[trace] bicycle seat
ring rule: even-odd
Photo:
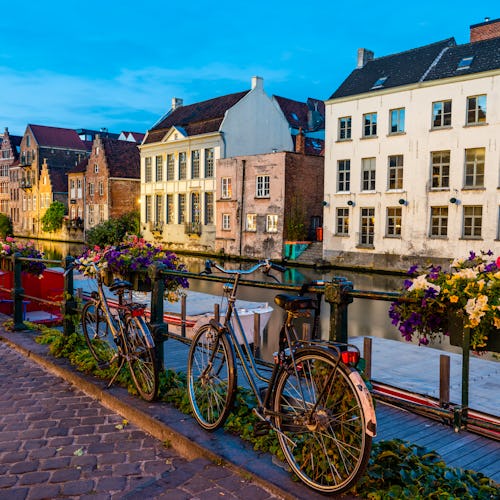
[[[125,280],[115,279],[115,280],[109,288],[109,290],[113,292],[120,289],[131,289],[132,287],[133,286],[131,282]]]
[[[314,307],[312,298],[300,296],[283,294],[279,294],[275,296],[274,300],[277,305],[283,309],[293,311],[305,309],[313,309]]]

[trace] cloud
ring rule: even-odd
[[[276,83],[286,79],[286,72],[257,66],[245,68],[215,62],[202,67],[188,67],[179,69],[148,67],[137,70],[123,69],[112,78],[77,76],[42,70],[24,72],[0,66],[0,94],[6,98],[0,111],[0,127],[8,126],[11,133],[22,134],[27,124],[32,123],[73,128],[96,128],[105,127],[116,132],[126,126],[131,130],[145,130],[168,110],[172,96],[182,97],[186,103],[212,98],[222,94],[211,94],[215,86],[230,89],[222,93],[227,93],[250,89],[251,76],[260,75]],[[137,127],[132,126],[137,121]]]

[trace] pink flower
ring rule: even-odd
[[[500,255],[496,260],[496,264],[499,269],[500,269]]]

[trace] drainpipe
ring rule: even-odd
[[[244,220],[243,216],[244,212],[243,208],[244,208],[245,185],[246,173],[246,160],[242,159],[242,169],[241,190],[241,194],[240,217],[240,224],[239,247],[239,255],[242,256],[242,246],[243,236],[244,224]]]

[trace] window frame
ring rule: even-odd
[[[205,148],[204,153],[204,174],[205,178],[212,178],[214,175],[214,162],[215,164],[214,155],[214,148]]]
[[[276,214],[266,214],[266,233],[274,233],[272,234],[278,233],[278,222],[279,224],[278,215]]]
[[[200,151],[201,150],[197,149],[191,151],[191,177],[192,179],[196,179],[200,178]]]
[[[186,180],[187,178],[187,155],[185,151],[181,151],[180,153],[179,151],[178,162],[178,179],[181,180]]]
[[[337,192],[350,192],[350,185],[351,163],[351,159],[343,159],[341,160],[337,160]],[[343,186],[346,189],[342,189]]]
[[[221,199],[231,199],[232,197],[232,178],[230,177],[221,177]]]
[[[231,214],[229,213],[222,213],[221,216],[221,229],[224,231],[230,231],[231,229]]]
[[[431,180],[430,184],[431,190],[449,190],[450,182],[451,154],[451,150],[441,150],[439,151],[431,151]],[[448,159],[447,163],[443,158],[447,155]],[[436,178],[440,182],[435,182]],[[438,154],[440,158],[437,158]]]
[[[388,155],[388,191],[399,191],[403,190],[404,182],[404,154],[398,154],[394,155]]]
[[[469,205],[463,206],[462,221],[462,239],[482,239],[483,215],[483,207],[480,205]],[[468,215],[467,213],[470,209],[473,213]],[[467,223],[467,219],[471,219],[469,224]],[[477,211],[481,212],[479,214],[475,213]],[[478,232],[478,234],[468,234],[471,233],[475,233]],[[476,222],[479,221],[479,224]],[[470,228],[469,230],[466,228]]]
[[[394,135],[401,134],[405,133],[405,107],[398,108],[394,108],[389,111],[389,135]],[[396,117],[396,120],[393,118]]]
[[[341,141],[351,140],[352,136],[352,116],[344,116],[338,118],[338,140]]]
[[[156,155],[155,160],[155,182],[159,182],[163,181],[163,159],[162,155]]]
[[[360,224],[359,241],[359,245],[363,247],[374,247],[375,225],[375,207],[362,207],[360,211]]]
[[[394,206],[392,207],[386,207],[386,237],[391,238],[402,238],[402,206]]]
[[[468,96],[466,100],[466,126],[482,125],[486,124],[487,110],[487,94],[478,94],[476,95]],[[479,116],[481,108],[481,102],[477,102],[480,100],[484,103],[484,117]],[[472,107],[471,105],[474,100],[475,103]],[[471,114],[474,117],[471,121]]]
[[[211,190],[204,193],[204,219],[205,225],[214,224],[214,194]]]
[[[377,123],[378,117],[377,112],[372,112],[363,114],[363,119],[362,138],[373,138],[377,137]]]
[[[431,125],[431,129],[435,129],[450,128],[452,125],[452,99],[444,99],[446,100],[434,101],[432,104]],[[449,104],[449,111],[446,111],[447,104]],[[441,123],[436,123],[438,121]]]
[[[361,158],[361,187],[360,191],[365,192],[372,192],[376,191],[376,157],[370,157],[366,158]],[[366,168],[368,164],[369,168]]]
[[[166,164],[166,180],[168,181],[175,180],[175,157],[173,153],[169,153],[168,155],[167,153]]]
[[[256,198],[270,198],[270,177],[268,174],[256,175]]]
[[[335,236],[349,236],[349,224],[350,212],[349,208],[343,207],[337,207],[335,215],[335,230],[336,228]]]
[[[485,166],[485,162],[486,148],[482,147],[483,148],[469,148],[465,149],[464,170],[464,188],[474,189],[475,188],[484,188]],[[473,152],[476,152],[473,159],[470,160],[467,156]],[[482,162],[478,156],[477,151],[482,151]]]
[[[429,238],[448,238],[448,233],[449,211],[448,206],[430,206],[430,219],[429,234]]]
[[[148,182],[152,182],[152,158],[150,157],[146,157],[145,160],[145,176],[144,176],[146,184]]]
[[[246,218],[245,226],[245,230],[248,232],[256,232],[257,230],[257,214],[255,213],[247,213]]]

